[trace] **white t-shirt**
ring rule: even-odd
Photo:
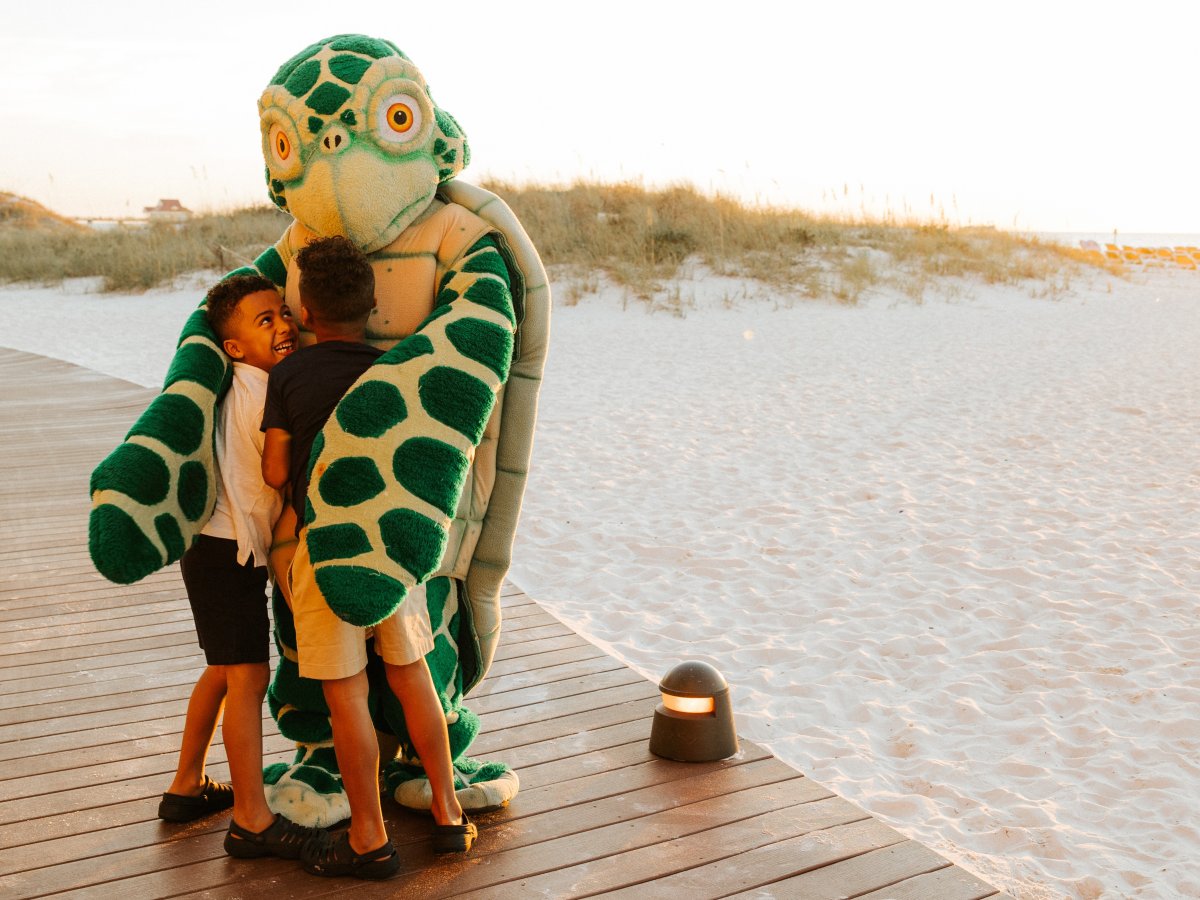
[[[265,401],[268,374],[259,368],[235,361],[233,365],[233,382],[221,405],[216,424],[217,498],[213,515],[201,532],[210,536],[236,540],[238,548],[237,561],[242,566],[252,555],[256,566],[267,566],[274,524],[283,509],[282,494],[263,481],[261,467],[264,435],[260,428]]]

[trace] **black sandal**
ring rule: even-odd
[[[266,856],[273,856],[284,859],[299,859],[307,846],[317,841],[325,833],[320,829],[300,825],[278,813],[273,823],[261,832],[252,832],[231,820],[224,842],[225,853],[236,858],[256,858]]]
[[[393,877],[400,869],[400,857],[390,839],[378,848],[363,854],[355,853],[350,844],[348,830],[336,834],[326,833],[320,841],[310,845],[302,858],[303,869],[310,874],[326,877],[351,876],[363,879],[383,880]]]
[[[464,853],[470,850],[477,836],[477,828],[469,819],[464,811],[462,815],[462,820],[459,824],[441,825],[434,824],[432,844],[434,853]]]
[[[170,793],[163,793],[158,808],[158,817],[166,821],[179,823],[191,821],[232,807],[234,800],[233,787],[227,783],[213,782],[206,773],[200,793],[195,796]]]

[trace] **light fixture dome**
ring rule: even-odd
[[[656,755],[680,761],[711,761],[725,758],[739,752],[727,682],[718,670],[707,663],[693,660],[678,664],[662,678],[659,686],[663,701],[655,710],[652,726],[649,748]]]

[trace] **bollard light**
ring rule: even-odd
[[[654,712],[649,748],[656,755],[675,760],[691,762],[720,760],[739,752],[727,682],[719,671],[709,664],[698,661],[687,661],[673,668],[660,682],[662,702]]]

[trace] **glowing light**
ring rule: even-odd
[[[662,694],[664,706],[668,709],[677,712],[695,714],[711,714],[714,710],[714,701],[712,697],[681,697],[663,692]]]

